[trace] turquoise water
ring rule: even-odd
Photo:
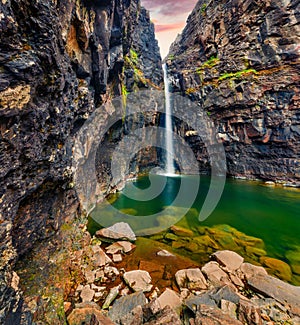
[[[128,222],[137,233],[146,229],[153,233],[163,230],[177,222],[191,229],[201,226],[212,227],[218,225],[228,225],[249,236],[258,237],[264,241],[266,251],[268,256],[280,259],[289,263],[286,257],[286,251],[293,251],[294,260],[297,252],[300,260],[300,189],[291,189],[280,187],[268,187],[258,182],[252,182],[227,179],[221,199],[212,214],[203,222],[198,221],[198,217],[209,188],[210,180],[209,176],[201,176],[200,185],[197,191],[193,190],[197,181],[196,176],[166,177],[156,175],[151,177],[153,187],[158,182],[157,189],[165,183],[164,189],[161,194],[147,201],[147,194],[139,189],[149,189],[150,182],[148,177],[142,177],[132,182],[128,182],[124,192],[114,196],[113,210],[109,204],[99,205],[91,214],[92,219],[97,222],[90,223],[90,228],[98,225],[105,227],[118,221]],[[139,194],[133,199],[128,198],[125,194],[136,190]],[[185,187],[174,205],[174,200],[182,186],[184,179]],[[118,210],[135,216],[125,216],[117,212]],[[160,212],[160,215],[148,218],[149,216]],[[196,196],[195,201],[191,200],[192,195]]]

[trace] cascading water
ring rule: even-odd
[[[166,116],[165,120],[166,138],[165,136],[166,142],[167,155],[166,158],[166,164],[165,168],[167,174],[171,175],[175,173],[174,163],[173,159],[174,153],[173,143],[172,132],[172,110],[170,97],[169,84],[168,73],[166,64],[163,64],[164,79],[165,97],[165,112]]]

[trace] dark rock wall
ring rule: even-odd
[[[19,320],[20,293],[13,277],[12,269],[18,255],[24,254],[38,241],[53,235],[59,228],[65,218],[73,218],[80,209],[75,192],[72,188],[71,150],[73,138],[94,109],[114,97],[122,94],[122,85],[128,83],[128,77],[125,72],[126,64],[126,57],[130,57],[130,51],[141,51],[145,45],[145,52],[136,64],[139,69],[141,78],[146,78],[138,87],[147,87],[158,86],[162,79],[158,49],[149,15],[140,5],[138,0],[129,0],[91,1],[87,0],[47,1],[7,0],[0,3],[0,171],[0,324],[18,324]],[[141,34],[146,34],[145,38],[139,39]],[[148,71],[156,71],[152,76]]]
[[[183,32],[172,45],[167,60],[172,77],[174,91],[179,91],[193,100],[198,101],[200,106],[214,122],[218,130],[218,137],[224,144],[227,156],[227,166],[229,175],[300,183],[300,109],[299,84],[300,75],[299,60],[299,44],[300,30],[299,1],[294,0],[234,1],[225,0],[219,1],[208,1],[200,0],[190,16]],[[199,152],[192,136],[189,141],[194,145],[194,151]]]

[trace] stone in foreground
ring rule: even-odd
[[[67,318],[68,322],[69,325],[73,325],[92,324],[114,325],[114,324],[110,319],[103,315],[103,314],[96,303],[84,303],[76,305],[76,307]]]
[[[284,305],[289,305],[292,313],[296,315],[300,316],[300,287],[297,287],[284,282],[269,275],[257,274],[250,278],[248,281],[248,285],[256,291],[261,293],[278,301]]]
[[[133,270],[135,271],[131,271],[124,273],[123,277],[126,283],[130,288],[136,292],[138,291],[147,292],[151,291],[152,287],[151,280],[152,280],[150,275],[147,271],[139,270]]]
[[[194,269],[186,269],[178,271],[175,275],[176,281],[180,289],[187,288],[191,290],[202,290],[207,289],[208,286],[205,278],[200,269],[196,268],[192,268]]]
[[[196,315],[195,324],[196,325],[243,325],[243,323],[233,318],[228,314],[217,308],[212,307],[205,305],[201,305],[200,307],[199,305],[199,310]]]
[[[131,243],[127,241],[119,241],[117,242],[116,242],[106,248],[106,252],[109,254],[126,253],[128,253],[132,251],[136,246]]]
[[[157,301],[159,304],[161,309],[166,308],[164,307],[169,306],[172,308],[176,311],[179,311],[181,308],[182,304],[182,300],[180,296],[174,291],[168,288],[166,288],[166,289],[162,295],[161,294],[157,300]]]
[[[133,311],[136,307],[145,305],[147,302],[147,300],[144,294],[141,291],[122,297],[115,301],[115,302],[112,307],[109,311],[108,315],[111,320],[116,323],[119,323],[121,319],[125,317]]]
[[[133,231],[130,226],[126,223],[122,222],[118,223],[117,223],[110,227],[101,229],[96,232],[96,236],[107,240],[112,241],[123,240],[136,241],[136,237]]]
[[[216,252],[213,254],[212,255],[216,260],[230,272],[233,272],[240,268],[240,267],[244,261],[244,258],[242,257],[238,254],[232,251],[224,250],[225,251],[220,251]]]

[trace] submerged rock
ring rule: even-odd
[[[273,275],[277,276],[281,279],[287,281],[291,281],[292,277],[292,271],[289,265],[286,263],[280,260],[274,258],[266,257],[261,257],[260,260],[261,264],[267,268]]]

